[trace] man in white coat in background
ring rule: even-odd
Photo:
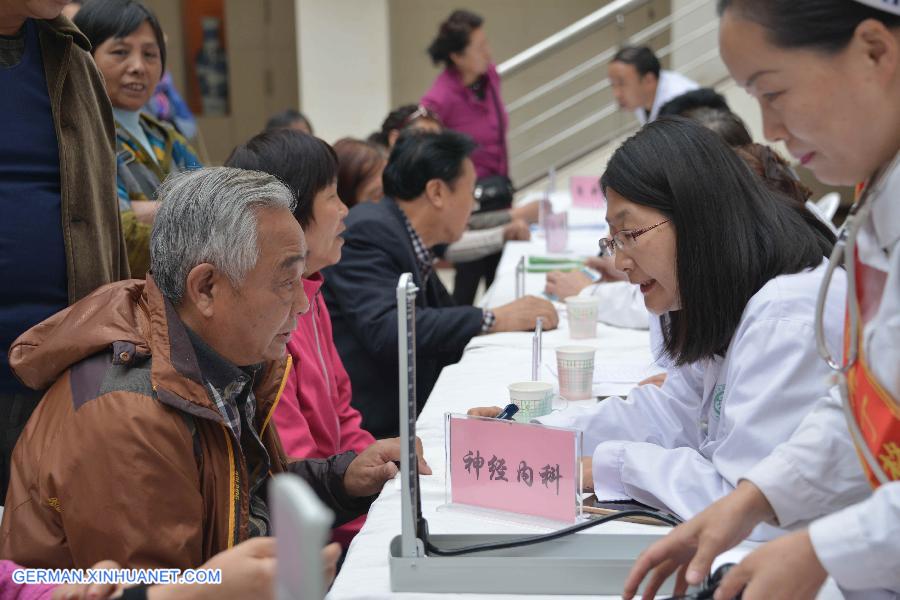
[[[625,47],[619,50],[608,65],[608,74],[615,99],[621,109],[633,111],[641,126],[656,119],[658,115],[660,107],[670,100],[682,94],[700,88],[697,83],[678,73],[667,70],[662,70],[659,60],[651,49],[645,46],[639,47]]]

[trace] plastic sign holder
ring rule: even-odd
[[[478,544],[506,542],[522,539],[523,535],[473,534],[456,535],[452,534],[430,535],[421,508],[415,439],[416,411],[415,379],[415,296],[417,289],[409,273],[401,275],[397,286],[400,432],[403,451],[401,457],[401,534],[392,539],[388,549],[392,592],[468,593],[485,594],[619,595],[633,563],[641,552],[669,530],[655,531],[648,527],[648,533],[604,535],[576,534],[532,545],[451,557],[427,555],[426,546],[448,549]],[[671,580],[660,591],[664,594],[671,590]]]
[[[458,414],[447,413],[445,417],[446,495],[447,506],[489,508],[499,519],[508,518],[510,514],[526,515],[550,522],[541,524],[556,527],[574,524],[582,516],[582,475],[580,466],[582,451],[582,432],[570,429]]]

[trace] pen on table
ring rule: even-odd
[[[517,405],[511,403],[506,406],[495,418],[505,420],[512,420],[513,416],[520,410]]]
[[[537,317],[532,347],[532,381],[537,381],[539,378],[539,370],[541,359],[542,347],[542,337],[543,317]]]

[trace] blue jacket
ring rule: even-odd
[[[412,244],[406,230],[403,214],[393,199],[385,198],[379,203],[365,203],[354,206],[346,220],[345,244],[340,262],[324,271],[325,281],[323,292],[332,319],[335,344],[351,379],[353,392],[352,404],[363,416],[362,426],[377,438],[396,436],[399,429],[396,286],[401,273],[412,273],[419,291],[416,300],[417,397],[419,411],[423,406],[443,367],[458,361],[466,344],[481,331],[483,310],[470,306],[457,306],[435,273],[421,281]]]

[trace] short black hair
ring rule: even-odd
[[[683,116],[697,122],[718,134],[733,148],[754,143],[752,137],[743,120],[733,112],[729,111],[701,107],[686,112]]]
[[[419,107],[415,104],[409,104],[401,106],[390,112],[382,123],[380,130],[372,134],[369,139],[385,147],[389,147],[389,135],[392,130],[401,130],[406,121]]]
[[[432,61],[435,65],[442,63],[446,66],[452,66],[451,54],[463,52],[469,43],[471,33],[482,26],[484,21],[482,17],[472,12],[465,10],[456,10],[441,24],[438,33],[429,46],[427,51]]]
[[[467,135],[453,131],[447,130],[440,133],[417,131],[408,131],[399,137],[389,157],[388,163],[383,172],[383,186],[385,195],[401,201],[415,199],[423,193],[428,182],[435,179],[442,180],[452,187],[461,174],[464,161],[476,148],[475,142]]]
[[[660,74],[661,66],[659,61],[654,52],[647,46],[630,46],[621,48],[614,56],[610,62],[620,62],[634,66],[641,77],[651,72],[658,79]]]
[[[294,216],[304,229],[313,219],[313,202],[316,195],[327,186],[336,182],[338,168],[337,157],[332,147],[320,139],[296,130],[288,129],[276,129],[258,134],[245,143],[236,147],[225,162],[225,166],[265,172],[278,178],[291,190],[297,201]]]
[[[893,28],[900,26],[900,16],[851,0],[718,0],[717,8],[720,15],[732,8],[739,12],[741,16],[762,26],[767,31],[770,41],[779,47],[816,50],[831,54],[841,51],[848,45],[860,23],[868,19],[874,19],[883,23],[886,27]]]
[[[272,130],[276,129],[289,128],[295,123],[299,122],[304,123],[311,134],[314,132],[310,121],[302,112],[289,108],[275,114],[268,119],[265,126],[265,130]]]
[[[686,116],[688,112],[701,108],[707,108],[731,112],[730,108],[723,96],[711,88],[698,88],[684,93],[668,101],[661,106],[658,113],[659,118],[667,115]]]
[[[659,210],[670,220],[676,235],[676,275],[682,308],[661,317],[665,352],[677,366],[724,355],[750,298],[772,278],[819,266],[832,250],[833,241],[807,221],[798,202],[784,198],[764,184],[717,134],[684,117],[665,117],[648,124],[615,151],[600,182],[605,193],[610,188],[629,201]]]
[[[156,16],[147,6],[136,0],[86,0],[72,21],[90,42],[92,55],[100,45],[110,38],[123,38],[137,30],[144,22],[148,23],[153,31],[159,48],[162,72],[165,73],[167,56],[165,38],[160,24]]]

